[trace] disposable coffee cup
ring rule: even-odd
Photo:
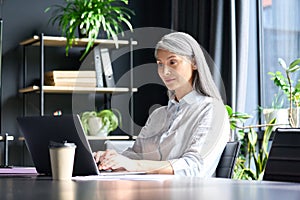
[[[73,171],[74,160],[75,154],[76,145],[73,143],[64,142],[62,143],[53,142],[51,141],[49,145],[50,160],[51,164],[52,179],[55,180],[71,180]]]

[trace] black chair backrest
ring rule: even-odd
[[[216,170],[216,177],[223,178],[232,178],[234,168],[236,161],[236,157],[237,159],[240,148],[240,142],[236,141],[234,142],[228,142],[222,154]]]
[[[277,128],[275,132],[274,139],[270,151],[264,175],[263,180],[278,181],[300,182],[300,129],[298,128],[292,129],[294,128]]]

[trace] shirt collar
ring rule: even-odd
[[[198,101],[204,98],[204,95],[202,94],[200,94],[194,90],[193,90],[187,94],[181,99],[180,99],[178,103],[175,99],[175,95],[171,98],[169,102],[169,106],[176,104],[182,105],[186,103],[188,104],[192,104],[196,101]]]

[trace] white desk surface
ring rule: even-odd
[[[158,177],[151,175],[147,178],[148,175],[139,175],[144,177],[137,178],[137,175],[131,178],[127,177],[100,179],[95,179],[64,181],[54,181],[46,177],[24,177],[18,176],[14,177],[1,175],[0,180],[0,188],[1,200],[12,199],[29,199],[33,200],[38,199],[48,200],[53,199],[79,200],[84,199],[94,200],[109,199],[113,200],[118,199],[134,199],[141,200],[145,199],[154,200],[162,199],[166,200],[170,199],[187,200],[193,199],[210,200],[283,200],[300,200],[300,183],[295,183],[252,181],[240,181],[228,179],[213,178],[207,179],[170,176],[164,176]]]

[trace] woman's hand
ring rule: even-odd
[[[119,170],[134,171],[138,171],[138,165],[136,160],[133,160],[126,157],[117,153],[115,150],[113,150],[107,149],[109,150],[95,152],[93,156],[94,156],[95,160],[98,165],[98,168],[101,170]]]
[[[105,151],[100,151],[96,152],[93,154],[96,162],[98,164],[98,168],[101,170],[125,171],[143,171],[148,173],[161,174],[174,174],[173,168],[170,163],[169,161],[163,161],[141,160],[133,160],[126,157],[117,153],[115,150],[111,150],[109,149]]]

